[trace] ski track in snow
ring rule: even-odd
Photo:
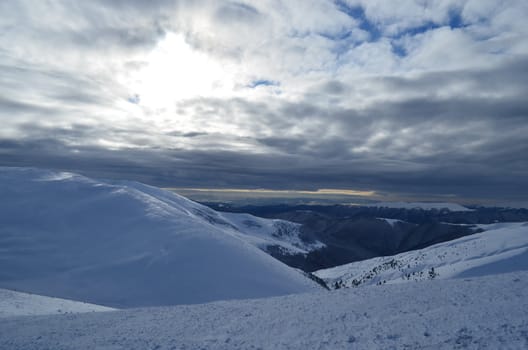
[[[244,300],[194,305],[125,310],[112,312],[47,316],[34,316],[0,319],[0,348],[16,350],[52,349],[56,350],[75,349],[123,350],[128,349],[325,349],[527,349],[528,342],[528,271],[479,278],[430,281],[302,294],[254,300]]]

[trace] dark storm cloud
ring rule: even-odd
[[[78,171],[93,176],[115,178],[130,178],[160,186],[200,187],[206,184],[211,187],[222,188],[255,188],[256,184],[260,187],[279,189],[312,189],[333,187],[346,188],[353,182],[355,189],[371,189],[375,187],[378,192],[388,192],[419,196],[424,195],[448,195],[453,193],[474,198],[498,198],[510,200],[523,199],[524,194],[523,190],[528,184],[526,173],[511,174],[505,178],[500,170],[490,171],[471,164],[459,164],[458,168],[447,164],[442,167],[434,167],[412,172],[404,169],[405,163],[396,161],[384,163],[366,159],[351,161],[346,163],[308,159],[290,156],[246,155],[233,152],[212,152],[152,150],[128,150],[112,151],[95,148],[81,147],[76,154],[54,140],[37,140],[25,143],[6,141],[0,143],[2,164],[16,166],[39,166]]]

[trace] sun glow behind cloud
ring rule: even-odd
[[[217,193],[242,193],[275,196],[277,195],[282,196],[309,195],[323,196],[326,195],[352,196],[369,197],[373,196],[377,193],[373,191],[350,190],[346,189],[319,189],[314,191],[300,190],[280,190],[258,189],[223,189],[201,188],[166,188],[175,192],[182,191],[206,192]]]
[[[146,65],[132,76],[132,89],[139,99],[142,105],[153,108],[160,108],[168,106],[185,99],[200,97],[223,97],[232,92],[235,85],[234,74],[231,66],[223,65],[206,54],[193,49],[185,40],[184,36],[180,34],[169,33],[160,42],[155,49],[145,57]]]
[[[342,189],[295,190],[250,189],[230,188],[165,188],[165,189],[192,199],[197,201],[210,202],[243,203],[249,204],[254,203],[277,203],[304,204],[308,203],[315,204],[328,203],[332,204],[339,203],[355,204],[362,203],[367,203],[381,199],[380,194],[373,191]]]

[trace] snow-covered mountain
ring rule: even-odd
[[[262,297],[309,291],[319,287],[301,273],[276,260],[256,247],[279,246],[285,251],[304,252],[317,247],[319,243],[305,243],[296,236],[298,225],[279,220],[260,219],[249,215],[223,214],[167,191],[134,182],[99,181],[75,174],[26,168],[0,168],[0,287],[116,307],[125,307],[198,303],[215,300]]]
[[[57,314],[63,314],[112,311],[117,310],[112,308],[70,300],[43,296],[25,293],[2,289],[0,289],[0,318],[16,316],[42,315]]]
[[[326,245],[316,240],[306,241],[301,238],[300,229],[300,224],[278,219],[264,219],[249,214],[241,213],[229,213],[227,212],[221,213],[213,211],[215,215],[225,222],[233,229],[230,233],[251,244],[265,251],[272,247],[278,248],[284,254],[290,255],[295,254],[306,254],[312,251],[325,247]],[[212,209],[201,206],[210,212]]]
[[[446,210],[454,212],[458,212],[473,211],[473,210],[456,203],[446,203],[424,202],[379,202],[375,203],[362,205],[365,206],[384,208],[392,208],[411,209],[434,210]]]
[[[308,349],[473,348],[477,349],[522,348],[527,347],[528,223],[505,223],[466,226],[484,232],[398,255],[367,260],[316,272],[331,287],[349,287],[363,285],[367,287],[324,291],[302,273],[279,262],[263,251],[273,247],[287,254],[309,254],[324,245],[314,239],[303,239],[298,225],[287,221],[263,219],[246,214],[220,213],[172,193],[138,183],[93,180],[76,174],[22,168],[0,168],[0,288],[14,289],[71,300],[52,298],[0,289],[0,349],[146,349],[249,349]],[[417,225],[403,220],[379,216],[372,221],[392,228]],[[128,308],[157,305],[162,307],[115,310],[100,305]],[[221,301],[217,300],[269,297],[275,298]],[[165,305],[209,302],[197,305]],[[415,280],[423,283],[401,283]]]
[[[17,317],[0,320],[0,348],[13,350],[50,349],[64,350],[69,349],[216,349],[220,350],[273,349],[410,349],[526,349],[528,344],[528,300],[526,292],[528,285],[528,271],[467,279],[439,280],[310,293],[255,300],[237,300],[196,305],[185,305],[82,314],[64,315]]]
[[[528,223],[499,223],[488,225],[478,225],[484,232],[468,236],[451,241],[438,244],[422,249],[385,257],[380,257],[317,271],[314,274],[324,280],[330,288],[353,287],[365,285],[398,283],[429,279],[445,279],[461,277],[472,277],[484,275],[497,274],[515,271],[528,270]]]

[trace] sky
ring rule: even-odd
[[[323,190],[376,198],[488,202],[528,202],[528,2],[524,0],[367,0],[287,0],[234,1],[120,0],[109,1],[3,0],[0,4],[0,166],[31,166],[74,171],[97,177],[129,179],[172,188],[298,191],[309,193]]]

